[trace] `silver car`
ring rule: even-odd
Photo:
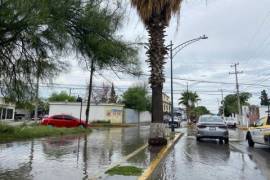
[[[208,115],[202,115],[204,116],[200,116],[199,120],[198,120],[196,132],[197,141],[199,141],[203,138],[207,138],[218,139],[221,141],[224,140],[225,144],[228,144],[229,140],[229,136],[228,129],[225,123],[222,118],[218,116]]]

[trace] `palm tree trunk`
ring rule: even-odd
[[[89,119],[90,105],[92,90],[92,85],[94,70],[94,61],[92,58],[91,62],[90,73],[90,79],[88,93],[87,105],[86,110],[86,127],[87,127]]]
[[[149,42],[150,46],[147,53],[149,58],[148,62],[149,62],[151,69],[151,73],[150,82],[152,90],[152,120],[151,122],[149,144],[152,145],[163,145],[167,143],[165,136],[166,135],[165,130],[165,125],[163,122],[163,103],[162,96],[163,84],[165,80],[163,72],[165,61],[165,56],[167,53],[167,49],[164,44],[165,42],[164,38],[165,36],[165,32],[166,24],[160,14],[152,17],[147,26],[147,30],[149,34]]]

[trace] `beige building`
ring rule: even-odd
[[[166,113],[171,113],[171,104],[170,97],[164,93],[162,93],[163,105],[163,112]]]

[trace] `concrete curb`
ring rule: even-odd
[[[151,163],[148,167],[138,179],[139,180],[146,180],[150,178],[152,174],[160,163],[163,158],[164,160],[164,157],[168,154],[171,149],[181,137],[182,137],[183,133],[178,133],[180,134],[176,134],[175,138],[171,141],[164,147],[163,147],[157,155],[157,156]]]

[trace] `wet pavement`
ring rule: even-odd
[[[0,180],[26,180],[30,179],[41,180],[61,180],[90,179],[100,174],[103,174],[105,169],[118,162],[126,156],[145,144],[147,140],[149,132],[149,127],[145,126],[140,127],[124,128],[104,128],[94,129],[93,132],[87,135],[76,135],[53,138],[47,138],[37,139],[30,141],[25,141],[0,144]],[[136,159],[129,159],[128,162],[140,167],[143,167],[150,162],[145,150],[138,154]],[[116,176],[114,179],[118,179]]]
[[[245,132],[235,129],[230,130],[230,142],[228,145],[219,143],[218,141],[212,140],[205,140],[201,142],[197,142],[192,129],[186,129],[179,130],[187,133],[178,142],[166,158],[162,162],[152,175],[152,179],[159,180],[157,179],[168,180],[198,180],[196,179],[205,180],[224,180],[222,179],[231,180],[259,180],[270,179],[270,148],[266,146],[256,145],[254,149],[248,147],[247,143],[244,139]]]
[[[0,180],[45,180],[94,179],[101,177],[100,179],[113,180],[129,180],[137,179],[137,177],[113,176],[104,176],[104,171],[121,161],[121,165],[132,165],[137,167],[146,168],[155,157],[159,149],[150,149],[146,148],[139,152],[136,156],[126,159],[125,158],[139,148],[146,144],[149,133],[149,126],[140,126],[142,127],[122,128],[102,128],[94,129],[92,133],[87,135],[76,135],[53,138],[47,138],[37,139],[30,141],[25,141],[0,144]],[[222,144],[214,140],[206,140],[198,143],[194,135],[194,130],[190,128],[182,128],[176,130],[185,133],[165,159],[161,163],[154,173],[152,179],[157,180],[161,179],[176,180],[180,179],[189,180],[210,180],[223,179],[244,180],[254,179],[259,180],[270,179],[270,147],[255,144],[255,148],[249,148],[244,138],[245,132],[235,129],[230,130],[230,145]]]

